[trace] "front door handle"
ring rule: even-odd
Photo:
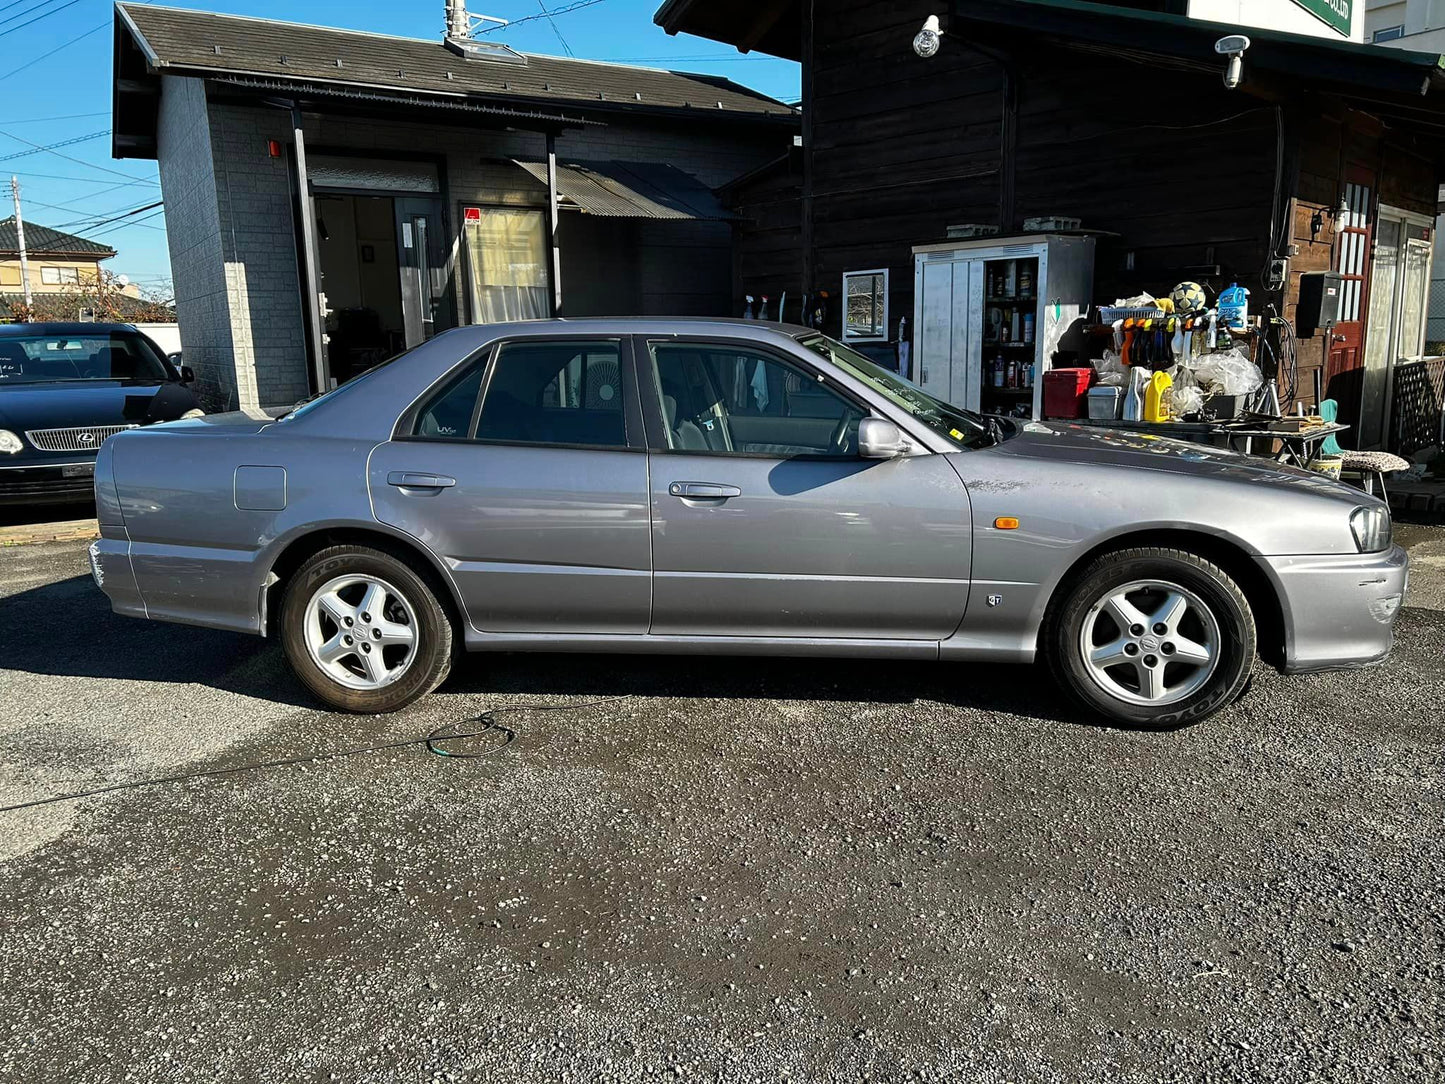
[[[741,496],[741,489],[735,486],[717,483],[695,482],[673,482],[667,487],[671,496],[690,499],[725,499]]]
[[[387,483],[392,486],[403,488],[430,489],[440,489],[456,486],[456,479],[447,476],[424,472],[400,471],[392,471],[387,476]]]

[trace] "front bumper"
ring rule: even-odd
[[[1265,557],[1257,559],[1277,586],[1283,612],[1285,639],[1285,671],[1290,673],[1362,667],[1381,661],[1393,647],[1393,625],[1403,604],[1408,579],[1409,559],[1405,549],[1397,546],[1377,554]]]
[[[54,503],[77,503],[93,501],[94,454],[87,457],[83,455],[73,456],[57,462],[34,462],[23,465],[0,465],[0,505],[20,505]]]

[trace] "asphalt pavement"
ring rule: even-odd
[[[1131,733],[1081,723],[1037,668],[849,661],[474,655],[440,692],[394,717],[366,718],[323,712],[288,674],[276,646],[250,637],[117,618],[86,575],[83,542],[0,548],[0,806],[169,776],[185,778],[0,812],[0,1081],[838,1080],[1089,1081],[1432,1081],[1445,1077],[1445,529],[1402,526],[1415,566],[1393,656],[1375,670],[1286,678],[1262,666],[1239,704],[1195,728],[1167,735]],[[439,756],[418,740],[438,728],[480,736],[435,743]]]

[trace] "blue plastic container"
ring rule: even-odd
[[[1250,291],[1236,283],[1228,289],[1220,293],[1218,300],[1218,325],[1240,330],[1246,329],[1248,324],[1248,299]]]

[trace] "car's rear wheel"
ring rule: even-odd
[[[320,551],[300,565],[286,587],[281,614],[281,635],[288,660],[299,679],[319,698],[335,709],[362,713],[384,713],[399,710],[437,687],[447,676],[452,655],[452,627],[434,592],[410,566],[392,555],[369,547],[342,545]]]
[[[1167,729],[1196,723],[1233,702],[1247,686],[1256,649],[1256,627],[1246,595],[1223,569],[1198,555],[1176,549],[1134,548],[1103,554],[1083,571],[1051,613],[1044,644],[1049,663],[1060,684],[1085,708],[1112,721],[1143,728]]]

